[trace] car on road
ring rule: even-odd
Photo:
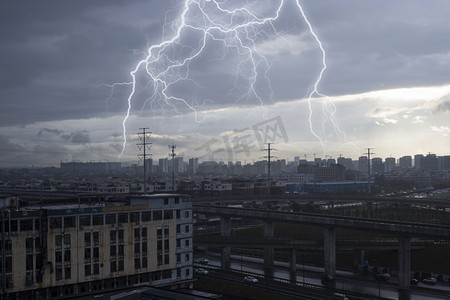
[[[322,274],[321,277],[321,281],[324,282],[333,282],[335,279],[332,275],[328,274]]]
[[[388,273],[379,273],[375,275],[375,279],[379,281],[386,281],[390,279],[391,277],[392,276]]]
[[[209,260],[205,258],[201,257],[203,258],[199,258],[198,261],[199,263],[204,264],[209,264]]]
[[[419,281],[415,278],[411,278],[410,283],[412,285],[418,285]]]
[[[195,274],[202,275],[207,275],[208,273],[208,271],[202,268],[198,268],[194,270]]]
[[[258,279],[254,278],[256,277],[250,276],[245,276],[244,279],[245,282],[254,283],[258,283]]]
[[[432,277],[428,278],[425,278],[422,280],[423,282],[424,283],[432,285],[436,283],[437,281],[437,279]]]

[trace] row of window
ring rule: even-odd
[[[79,215],[79,225],[83,226],[112,225],[117,224],[133,222],[137,223],[162,220],[181,219],[182,217],[182,210],[168,210],[138,211],[137,212],[111,213],[102,214],[84,215]],[[49,218],[49,224],[50,228],[68,228],[76,226],[76,216],[67,216],[63,217],[53,217]],[[183,213],[183,218],[189,218],[191,214],[190,210],[185,210]]]

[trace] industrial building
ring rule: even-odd
[[[0,299],[50,299],[65,296],[89,294],[94,292],[105,291],[140,285],[163,286],[174,288],[192,286],[193,245],[192,204],[188,196],[177,194],[131,196],[126,202],[93,205],[75,204],[16,208],[3,205],[2,210],[0,259],[1,285]]]

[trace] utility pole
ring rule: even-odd
[[[139,137],[140,140],[142,140],[142,143],[138,143],[137,146],[139,150],[139,151],[143,149],[143,153],[142,154],[138,154],[138,159],[143,159],[144,175],[144,192],[142,193],[146,194],[147,192],[146,188],[147,178],[147,168],[146,164],[147,158],[151,156],[151,154],[146,153],[147,148],[148,146],[148,150],[150,150],[152,143],[147,142],[147,139],[149,139],[151,135],[151,132],[147,131],[150,128],[139,128],[141,131],[137,133]]]
[[[372,152],[371,153],[371,149],[374,149],[372,148],[367,148],[367,155],[368,159],[367,164],[367,168],[368,184],[368,192],[370,196],[371,190],[371,185],[370,178],[371,174],[370,169],[370,155],[372,154],[376,154]]]
[[[271,156],[270,152],[272,151],[270,150],[275,150],[277,149],[271,149],[271,147],[270,147],[272,143],[267,143],[267,149],[265,149],[263,150],[268,152],[268,155],[263,157],[268,159],[268,193],[270,196],[271,188],[271,158],[275,157],[273,156]]]
[[[175,186],[175,168],[174,157],[176,156],[175,151],[176,145],[169,145],[170,150],[171,148],[171,153],[168,154],[172,157],[172,194],[174,194]]]

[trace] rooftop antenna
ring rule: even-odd
[[[144,176],[144,192],[142,193],[146,194],[147,193],[146,184],[147,180],[147,176],[146,174],[147,168],[146,164],[147,158],[151,156],[151,154],[146,153],[146,149],[150,150],[152,143],[147,142],[147,139],[149,139],[151,135],[151,132],[147,131],[150,128],[139,128],[141,131],[137,133],[139,137],[140,140],[142,140],[142,143],[138,143],[137,146],[139,150],[139,151],[143,150],[143,154],[138,154],[138,157],[141,161],[143,158]]]

